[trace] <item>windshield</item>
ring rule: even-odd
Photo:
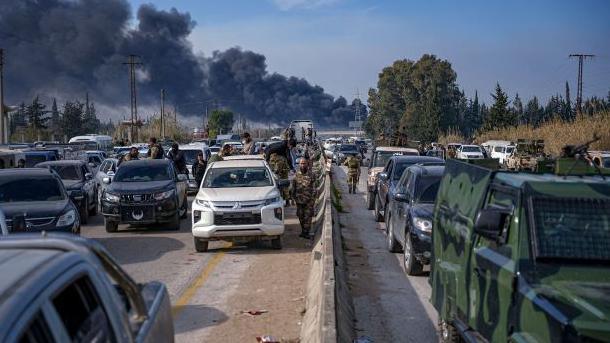
[[[266,187],[273,186],[273,182],[269,171],[264,167],[253,167],[249,168],[215,168],[208,170],[202,185],[203,188],[219,188],[242,187]]]
[[[42,155],[30,155],[26,156],[26,161],[25,166],[28,168],[34,167],[37,164],[42,162],[46,162],[47,160],[46,156],[41,154]]]
[[[53,165],[48,167],[53,170],[59,175],[62,180],[81,180],[82,178],[79,171],[81,169],[74,165]]]
[[[197,160],[197,154],[203,152],[200,150],[193,149],[191,150],[180,150],[183,152],[186,163],[186,164],[190,165],[195,164],[195,163]]]
[[[396,152],[382,151],[378,151],[380,152],[376,152],[372,165],[372,167],[384,167],[392,156],[400,156],[406,154],[403,152]]]
[[[603,165],[604,168],[610,168],[610,158],[604,158]]]
[[[64,195],[62,191],[62,186],[55,177],[21,177],[19,178],[11,178],[0,181],[0,203],[13,202],[44,201],[56,201],[65,199]]]
[[[398,181],[401,177],[405,169],[415,164],[416,163],[408,162],[405,162],[401,163],[397,163],[395,166],[394,173],[392,178],[394,181]]]
[[[480,148],[475,146],[463,146],[462,148],[462,152],[481,152]]]
[[[542,197],[532,199],[534,222],[534,229],[536,238],[537,258],[582,260],[610,261],[610,200],[575,198],[563,198]]]
[[[440,186],[441,177],[428,177],[421,180],[418,188],[416,196],[417,202],[422,203],[433,203],[436,201],[436,197]]]
[[[171,180],[169,167],[165,164],[161,165],[139,165],[135,167],[127,164],[117,170],[116,174],[114,177],[113,182],[139,182],[162,181]]]
[[[356,151],[359,149],[355,146],[357,145],[342,145],[340,146],[340,150],[341,152],[352,151]]]
[[[506,149],[506,153],[509,154],[513,152],[514,151],[514,147],[507,147]]]

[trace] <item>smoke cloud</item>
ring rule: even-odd
[[[203,106],[229,108],[256,122],[282,125],[295,118],[311,118],[321,126],[344,127],[353,116],[353,109],[343,97],[335,98],[304,79],[268,72],[265,56],[236,47],[207,56],[195,53],[188,37],[196,24],[188,14],[174,9],[167,11],[158,10],[152,5],[142,5],[133,18],[129,3],[125,0],[21,0],[0,2],[0,45],[5,51],[5,92],[6,104],[26,102],[37,95],[56,97],[61,100],[83,98],[86,91],[100,106],[121,111],[129,103],[127,56],[133,54],[140,56],[141,65],[137,73],[138,103],[145,107],[157,106],[160,88],[166,88],[167,102],[176,106],[181,115],[201,116]],[[107,114],[117,118],[117,113]]]

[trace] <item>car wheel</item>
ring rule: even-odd
[[[367,209],[369,210],[373,210],[375,205],[375,194],[376,193],[368,191],[370,192],[367,192]]]
[[[195,250],[198,252],[207,252],[209,243],[208,241],[195,237],[194,238],[194,242]]]
[[[105,228],[106,232],[111,233],[116,232],[118,229],[118,222],[112,221],[108,219],[105,218]]]
[[[87,201],[85,198],[83,202],[79,211],[80,219],[82,220],[80,220],[82,224],[87,224],[88,222],[88,215],[89,211]]]
[[[417,260],[413,254],[413,248],[411,238],[409,232],[405,232],[405,243],[403,251],[403,258],[405,271],[407,275],[413,276],[421,274],[423,269],[423,265]]]
[[[98,209],[98,202],[96,202],[93,207],[89,210],[89,214],[90,216],[94,216],[97,215]],[[96,195],[93,197],[97,200],[99,197]]]
[[[187,218],[188,208],[188,202],[186,194],[184,199],[182,207],[180,210],[180,217],[181,219],[185,219]]]
[[[282,248],[282,244],[281,237],[279,236],[276,238],[271,240],[271,245],[273,249],[277,250],[281,250]]]
[[[389,217],[388,205],[389,203],[386,199],[386,202],[384,208],[383,216],[383,220],[386,224],[386,230],[387,232],[388,215]]]
[[[394,253],[400,252],[398,244],[394,236],[394,230],[391,218],[387,218],[389,219],[387,223],[387,247],[389,252]]]
[[[375,197],[375,204],[374,211],[375,221],[377,222],[381,222],[383,221],[383,217],[380,212],[380,206],[379,202],[378,197]]]
[[[459,334],[456,328],[450,323],[444,320],[439,319],[438,328],[439,326],[439,341],[442,343],[455,343],[462,342],[461,336]]]

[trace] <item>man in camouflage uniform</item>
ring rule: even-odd
[[[271,153],[269,160],[269,165],[272,171],[281,179],[288,179],[290,168],[286,157],[278,153]],[[282,192],[282,196],[286,203],[286,206],[290,206],[290,196],[289,189],[283,187]]]
[[[360,160],[355,156],[349,155],[343,164],[348,167],[348,185],[349,193],[356,193],[357,185],[359,180],[360,168]]]
[[[309,161],[302,157],[299,161],[299,168],[292,183],[292,190],[297,208],[297,214],[302,230],[300,237],[305,238],[310,238],[310,232],[312,223],[312,219],[314,215],[315,195],[315,177],[309,168]]]

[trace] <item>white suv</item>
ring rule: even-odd
[[[476,145],[461,145],[457,150],[457,158],[460,159],[480,159],[484,158],[484,156],[480,146]]]
[[[264,160],[253,159],[219,161],[212,163],[206,172],[200,189],[192,206],[192,230],[195,248],[199,252],[207,251],[209,241],[214,240],[245,241],[256,240],[271,240],[272,248],[281,249],[281,236],[284,232],[284,210],[279,188],[288,186],[287,180],[278,181]]]

